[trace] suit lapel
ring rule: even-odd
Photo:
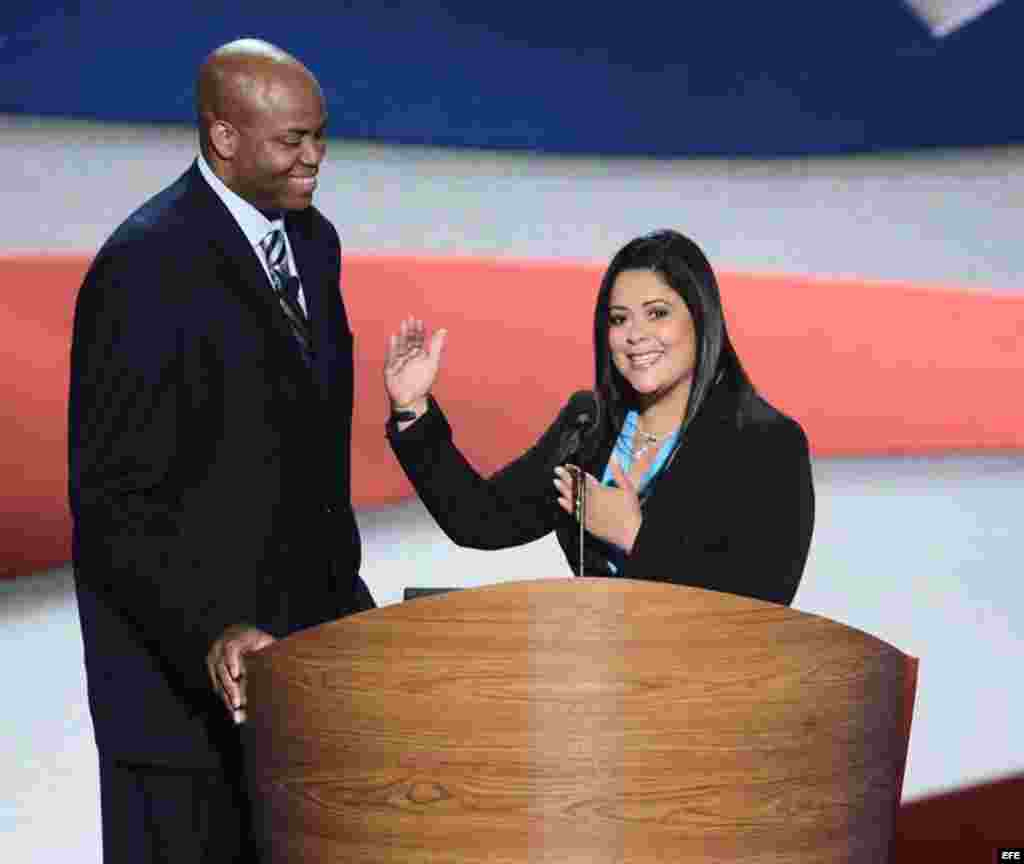
[[[737,406],[737,396],[724,381],[713,386],[703,406],[682,437],[676,452],[654,483],[672,488],[683,477],[682,483],[693,483],[698,478],[705,477],[710,465],[714,471],[723,471],[728,467],[720,463],[721,454],[731,452],[730,439],[737,434],[735,421]],[[663,508],[686,508],[699,498],[691,496],[682,499],[672,494],[666,494],[652,494],[644,504],[645,512]]]
[[[326,394],[330,345],[328,326],[328,294],[331,278],[324,268],[324,254],[317,254],[310,230],[310,220],[304,212],[286,213],[285,224],[295,261],[295,266],[300,279],[310,322],[315,356],[313,366],[313,374],[321,394]]]
[[[602,440],[593,457],[584,467],[586,471],[595,477],[600,481],[610,458],[617,438],[617,434],[608,439]]]
[[[211,246],[229,261],[231,272],[237,274],[237,278],[225,282],[224,287],[236,295],[244,304],[253,309],[275,334],[275,341],[279,343],[281,362],[293,365],[301,374],[301,378],[308,380],[309,375],[289,323],[280,308],[256,251],[250,244],[233,216],[199,172],[195,162],[189,172],[190,188],[198,229],[208,238]]]

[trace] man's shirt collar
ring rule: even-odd
[[[283,224],[281,218],[271,221],[259,210],[225,185],[223,181],[215,174],[203,155],[199,154],[197,161],[200,173],[232,214],[251,246],[258,247],[271,228]]]

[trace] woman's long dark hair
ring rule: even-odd
[[[695,371],[682,426],[684,432],[699,411],[713,386],[724,384],[741,393],[753,393],[753,388],[728,337],[716,278],[707,259],[696,243],[674,230],[660,230],[632,240],[614,256],[602,280],[596,305],[594,325],[595,381],[601,404],[601,421],[607,433],[617,434],[629,409],[637,407],[637,395],[615,366],[611,356],[608,339],[610,297],[616,278],[624,270],[648,270],[657,274],[684,300],[694,322],[697,346]]]

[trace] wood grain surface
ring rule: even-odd
[[[561,579],[506,584],[429,597],[368,612],[294,635],[255,655],[249,665],[248,718],[244,735],[251,784],[273,862],[772,862],[885,862],[905,755],[905,655],[867,634],[812,615],[723,593],[631,580]]]

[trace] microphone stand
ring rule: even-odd
[[[586,507],[586,474],[580,467],[573,465],[567,465],[573,481],[573,498],[574,514],[579,524],[579,541],[578,576],[583,577],[583,562]]]
[[[576,406],[576,416],[571,425],[568,436],[563,438],[556,464],[564,462],[571,455],[579,456],[584,436],[589,428],[592,431],[597,428],[596,417],[599,412],[599,404],[592,393],[579,393],[570,400],[570,411]],[[579,555],[577,575],[583,576],[586,508],[586,473],[582,467],[567,462],[564,467],[569,471],[573,484],[573,512],[579,526]]]

